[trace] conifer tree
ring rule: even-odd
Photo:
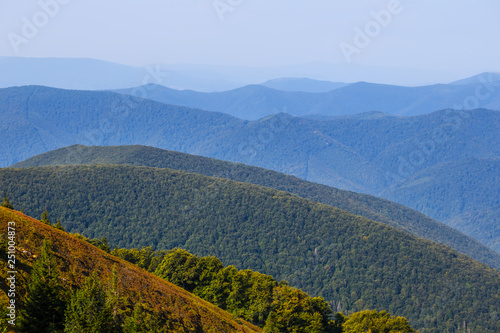
[[[144,305],[139,302],[134,307],[133,314],[125,319],[123,327],[123,333],[156,333],[167,332],[168,328],[166,323],[162,323],[158,315],[154,314],[149,314],[146,310]]]
[[[81,289],[76,290],[71,297],[69,304],[66,310],[66,320],[64,332],[71,333],[83,332],[94,333],[105,333],[120,332],[120,328],[114,323],[113,316],[113,311],[107,299],[106,291],[96,272],[93,272],[85,281]]]
[[[44,209],[46,210],[42,213],[40,221],[48,225],[52,225],[52,223],[48,218],[48,216],[49,214],[47,209]]]
[[[10,202],[8,195],[7,193],[6,195],[3,199],[1,206],[2,207],[8,208],[10,209],[14,209],[11,203]]]
[[[64,231],[65,231],[65,230],[61,223],[60,219],[58,219],[56,225],[55,223],[54,228]]]
[[[28,294],[24,304],[24,308],[21,313],[20,332],[62,332],[64,325],[64,321],[65,301],[62,288],[58,281],[59,275],[55,258],[50,252],[50,244],[44,240],[40,256],[33,265],[30,281],[28,288]]]

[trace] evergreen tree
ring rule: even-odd
[[[11,318],[7,317],[8,311],[7,306],[9,305],[8,301],[7,301],[2,298],[1,300],[0,298],[0,333],[5,333],[9,330],[9,325],[8,320]]]
[[[61,223],[60,219],[58,219],[56,225],[55,223],[54,228],[64,231],[65,231],[65,230]]]
[[[108,333],[119,332],[120,328],[115,324],[113,316],[113,310],[108,301],[105,289],[100,281],[96,271],[85,280],[81,289],[76,290],[73,294],[66,310],[66,320],[64,332],[71,333]]]
[[[30,281],[28,285],[28,295],[24,303],[24,308],[21,313],[20,328],[20,332],[62,332],[64,325],[65,300],[64,300],[62,288],[59,283],[58,276],[59,276],[55,258],[50,252],[50,246],[48,242],[44,240],[40,256],[33,265]]]
[[[3,199],[1,206],[2,207],[8,208],[10,209],[14,209],[14,208],[10,202],[8,195],[7,193],[6,195]]]
[[[111,310],[115,326],[119,326],[121,321],[121,308],[120,310],[121,302],[121,298],[118,289],[118,277],[116,267],[116,265],[113,265],[112,274],[109,283],[109,287],[106,291],[106,299],[107,305]]]
[[[52,223],[48,218],[48,216],[49,214],[47,209],[44,209],[46,210],[42,213],[40,221],[48,225],[52,225]]]
[[[156,314],[151,314],[147,312],[144,305],[140,303],[137,303],[134,308],[133,314],[125,319],[123,327],[123,333],[156,333],[167,332],[168,327],[164,324]]]

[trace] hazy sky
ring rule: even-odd
[[[309,0],[69,0],[0,0],[0,55],[32,57],[89,57],[133,65],[142,65],[154,63],[189,63],[262,66],[290,65],[310,62],[345,63],[349,60],[354,64],[417,68],[471,74],[483,71],[500,71],[500,1],[496,0]]]

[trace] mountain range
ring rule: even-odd
[[[169,105],[110,92],[75,91],[31,86],[0,89],[0,127],[4,137],[4,148],[0,153],[0,166],[7,166],[46,151],[75,144],[100,145],[117,145],[140,144],[259,166],[338,188],[382,196],[427,213],[430,217],[455,226],[464,233],[476,237],[480,241],[498,251],[498,204],[494,193],[498,193],[497,167],[500,154],[499,129],[499,112],[487,110],[459,111],[445,110],[414,117],[399,117],[373,113],[322,120],[298,118],[285,114],[278,114],[255,121],[245,121],[225,114]],[[448,175],[474,173],[470,168],[484,170],[484,174],[474,176],[454,189],[456,195],[438,191],[414,191],[419,186],[432,186],[434,182],[451,185],[457,181]],[[431,168],[440,171],[442,176],[417,178]],[[460,198],[466,194],[475,202],[474,207],[461,203]]]
[[[218,65],[176,64],[147,64],[136,66],[125,65],[101,60],[85,58],[44,58],[0,57],[0,88],[27,85],[41,85],[59,88],[88,90],[128,88],[148,83],[154,83],[176,89],[186,89],[209,92],[230,90],[247,85],[260,83],[281,78],[298,78],[299,87],[304,87],[305,80],[299,78],[314,79],[305,85],[307,91],[317,91],[318,85],[324,86],[325,81],[350,83],[361,81],[413,86],[434,83],[445,83],[463,78],[454,73],[446,73],[437,71],[407,68],[374,67],[351,64],[308,63],[290,66],[262,67],[253,67]],[[283,86],[282,81],[279,87],[286,87],[290,82]],[[297,88],[297,82],[292,84]]]
[[[56,166],[0,170],[0,182],[16,207],[35,217],[47,209],[52,220],[59,219],[66,229],[90,237],[106,237],[113,246],[130,248],[148,246],[158,249],[184,248],[199,256],[215,255],[225,263],[241,269],[249,268],[282,279],[314,296],[322,296],[329,302],[340,302],[343,312],[350,313],[368,308],[384,309],[394,314],[406,316],[413,326],[426,332],[440,332],[455,328],[465,320],[471,329],[483,332],[494,332],[500,328],[495,316],[499,311],[500,272],[442,245],[410,235],[394,228],[345,211],[298,197],[286,192],[250,184],[167,169],[124,165],[82,165],[78,166]]]
[[[346,191],[323,185],[306,181],[298,178],[273,171],[251,166],[149,147],[143,146],[89,146],[75,145],[44,153],[16,164],[12,168],[28,168],[44,166],[117,164],[171,169],[258,185],[292,193],[301,197],[345,210],[350,212],[391,226],[419,237],[424,238],[447,245],[479,261],[486,263],[500,270],[500,255],[472,239],[451,228],[429,218],[422,214],[395,203],[369,195]]]
[[[336,89],[326,92],[314,93],[299,91],[293,91],[292,87],[281,88],[287,91],[273,89],[269,87],[280,87],[280,84],[252,85],[243,87],[228,91],[212,93],[205,93],[187,90],[180,91],[153,84],[136,88],[117,90],[117,92],[133,95],[140,91],[139,96],[164,103],[191,107],[211,111],[223,112],[242,119],[255,120],[280,112],[284,112],[297,116],[319,115],[324,116],[342,116],[377,111],[399,116],[410,116],[426,114],[437,110],[448,109],[467,110],[481,108],[500,110],[500,81],[495,81],[499,76],[492,73],[485,73],[467,81],[462,84],[444,84],[416,87],[406,87],[360,82],[347,85],[337,85]]]

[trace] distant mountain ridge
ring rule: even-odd
[[[127,88],[148,83],[154,83],[177,89],[186,89],[209,92],[230,90],[250,84],[256,84],[275,79],[284,78],[306,78],[323,81],[342,82],[353,82],[364,81],[413,86],[431,83],[442,83],[458,79],[456,74],[409,68],[374,67],[350,64],[309,63],[288,66],[260,67],[214,65],[192,64],[163,64],[159,63],[134,66],[125,65],[102,60],[85,58],[41,58],[19,57],[0,57],[0,88],[25,85],[42,85],[66,89],[77,89],[86,90]]]
[[[417,212],[400,205],[372,196],[345,191],[323,185],[308,182],[295,177],[260,168],[234,163],[143,146],[119,146],[113,147],[95,146],[91,147],[76,145],[45,153],[16,164],[11,167],[16,168],[25,168],[56,165],[124,164],[131,165],[173,169],[264,186],[291,193],[307,199],[330,205],[376,221],[381,222],[410,233],[418,237],[429,239],[449,246],[475,259],[500,269],[500,255],[484,246],[478,242]]]
[[[193,91],[179,91],[156,85],[135,88],[115,90],[116,92],[134,95],[138,90],[148,92],[140,96],[163,103],[196,108],[210,111],[223,112],[242,119],[255,120],[280,112],[284,112],[297,116],[319,115],[324,116],[341,116],[376,111],[401,116],[412,116],[430,113],[437,110],[450,109],[467,110],[481,108],[500,110],[500,85],[494,81],[492,76],[485,75],[475,83],[462,84],[438,85],[415,87],[405,87],[361,82],[337,87],[331,91],[317,93],[276,90],[268,87],[279,88],[281,84],[251,85],[228,91],[213,93],[204,93]]]
[[[420,211],[427,211],[432,219],[437,206],[440,216],[448,216],[447,222],[461,215],[462,221],[468,213],[473,214],[470,220],[482,225],[485,231],[478,240],[489,246],[499,243],[493,238],[482,238],[487,234],[493,235],[499,223],[499,214],[482,199],[485,193],[495,193],[498,184],[496,172],[487,172],[475,183],[461,183],[457,193],[475,196],[476,206],[472,212],[465,206],[457,205],[449,200],[449,196],[429,198],[425,193],[413,194],[405,184],[411,183],[414,175],[427,169],[453,162],[466,167],[461,161],[472,158],[484,163],[500,156],[500,112],[482,109],[470,111],[443,110],[415,117],[373,117],[345,116],[325,120],[303,119],[281,113],[254,121],[246,121],[221,113],[209,112],[161,103],[109,92],[75,91],[33,86],[27,87],[0,89],[0,130],[4,138],[4,149],[0,150],[0,166],[7,166],[44,152],[74,144],[97,145],[124,145],[139,144],[243,163],[282,172],[307,180],[339,188],[386,197]],[[457,224],[462,232],[471,236],[475,231],[462,222]],[[395,189],[404,195],[390,196]]]
[[[313,93],[328,92],[348,85],[347,83],[343,83],[327,81],[315,80],[310,79],[306,78],[280,78],[276,79],[270,80],[260,84],[261,85],[270,88],[283,91],[294,92],[306,92]]]

